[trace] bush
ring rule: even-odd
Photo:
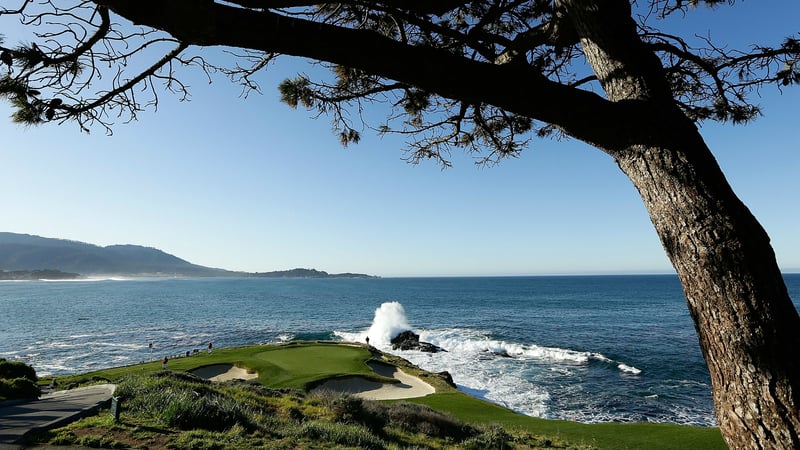
[[[0,379],[0,398],[11,399],[24,399],[29,398],[34,399],[39,397],[41,393],[40,387],[33,381],[27,378],[21,378],[7,379]]]
[[[374,435],[366,428],[362,426],[346,424],[315,421],[310,421],[302,424],[299,428],[298,434],[303,437],[316,441],[326,441],[350,447],[354,447],[364,449],[384,449],[386,445],[383,440]]]
[[[335,422],[364,425],[374,432],[380,432],[386,424],[386,415],[382,406],[378,403],[369,401],[365,401],[355,396],[329,391],[321,391],[314,394],[311,402],[318,399],[329,410],[332,415]]]
[[[512,438],[501,426],[493,425],[486,429],[482,433],[463,442],[462,445],[465,450],[486,450],[495,449],[500,450],[510,448],[509,442]]]
[[[67,446],[75,444],[77,442],[77,438],[75,434],[71,431],[67,430],[61,430],[56,434],[51,436],[47,441],[48,444],[56,446]]]
[[[370,407],[381,407],[382,411],[376,411],[377,414],[385,415],[386,420],[408,431],[420,432],[432,437],[449,438],[460,440],[477,435],[478,430],[448,415],[434,410],[427,406],[403,402],[386,405],[375,404]]]
[[[161,419],[168,426],[185,430],[202,429],[213,431],[221,431],[226,430],[238,424],[252,429],[249,412],[234,400],[215,394],[198,397],[192,392],[182,391],[173,396],[165,407]]]
[[[139,376],[126,378],[118,385],[117,394],[125,399],[124,405],[130,413],[153,417],[168,426],[185,430],[200,429],[215,431],[223,431],[238,424],[248,429],[253,429],[254,425],[251,421],[252,411],[246,406],[231,397],[217,391],[208,383],[180,375],[174,376],[166,375],[162,372],[151,376]]]
[[[38,380],[36,373],[34,368],[22,362],[14,361],[9,361],[3,358],[0,358],[0,379],[8,379],[25,378],[35,382]]]

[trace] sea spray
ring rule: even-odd
[[[399,302],[387,302],[382,304],[375,311],[375,315],[371,326],[364,337],[368,337],[373,345],[388,345],[391,339],[404,331],[411,330],[409,326],[404,308]]]
[[[437,355],[416,351],[394,351],[389,340],[402,332],[411,329],[403,305],[398,302],[386,302],[376,309],[374,319],[368,331],[343,332],[336,330],[335,335],[344,340],[363,341],[368,335],[371,344],[388,353],[394,353],[431,372],[448,371],[460,390],[476,397],[491,401],[529,416],[595,422],[622,418],[617,416],[610,419],[598,408],[586,409],[563,404],[562,395],[564,388],[551,392],[543,386],[581,384],[579,380],[585,377],[591,366],[612,368],[627,375],[639,375],[641,370],[597,352],[583,351],[494,339],[486,330],[467,328],[418,329],[413,331],[419,334],[421,339],[448,350]],[[578,391],[572,396],[583,397]],[[554,410],[555,403],[562,403]],[[636,420],[627,416],[626,420]]]

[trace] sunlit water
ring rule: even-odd
[[[40,375],[73,373],[139,362],[206,348],[209,341],[217,347],[298,339],[331,339],[363,341],[368,334],[372,344],[390,352],[388,337],[410,327],[425,340],[448,350],[440,353],[394,352],[430,371],[449,371],[460,390],[532,416],[583,421],[650,421],[702,425],[714,425],[709,378],[677,279],[670,275],[648,276],[370,279],[174,279],[13,282],[0,282],[0,357],[23,360],[33,365]],[[800,299],[800,275],[785,276],[793,298]]]

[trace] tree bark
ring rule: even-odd
[[[631,148],[617,156],[616,161],[641,194],[660,239],[680,278],[711,376],[713,395],[717,418],[723,435],[731,449],[800,449],[800,416],[797,408],[800,390],[800,366],[798,358],[800,319],[789,297],[766,234],[748,210],[733,194],[709,151],[698,134],[687,130],[686,143],[679,148],[649,147]]]
[[[697,129],[674,105],[659,62],[654,54],[646,50],[639,39],[627,0],[562,0],[581,38],[582,47],[609,99],[615,102],[633,102],[640,106],[642,120],[620,125],[617,130],[623,135],[632,135],[625,129],[636,128],[635,136],[648,136],[647,142],[621,138],[619,145],[603,148],[612,156],[640,193],[661,241],[680,278],[711,376],[713,397],[718,421],[724,438],[732,449],[800,449],[800,360],[796,357],[800,342],[800,317],[790,299],[767,234],[742,202],[737,198]]]

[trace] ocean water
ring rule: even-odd
[[[25,361],[34,366],[40,375],[76,373],[205,349],[209,341],[217,347],[301,339],[369,340],[373,345],[406,358],[428,371],[449,371],[460,390],[532,416],[590,422],[617,421],[650,421],[710,426],[715,424],[708,374],[677,278],[673,275],[640,275],[634,276],[348,279],[108,279],[67,281],[1,282],[0,287],[0,357]],[[448,350],[440,353],[392,352],[387,339],[406,328],[421,334],[421,339]],[[793,299],[800,299],[800,274],[785,275]]]

